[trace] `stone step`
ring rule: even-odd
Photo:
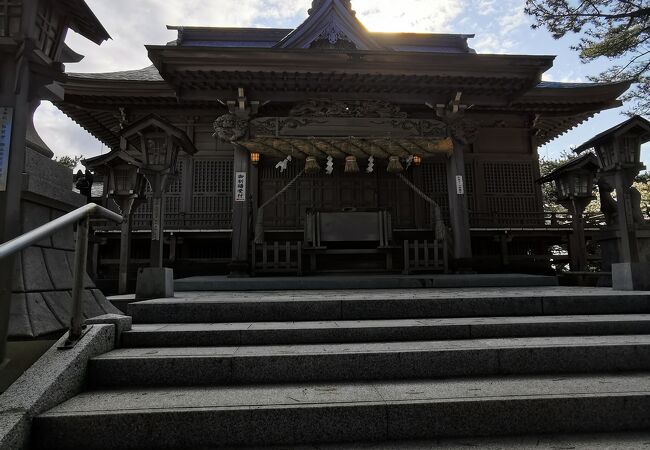
[[[558,286],[558,278],[554,276],[548,276],[521,274],[417,274],[412,275],[394,274],[360,274],[350,275],[346,272],[334,275],[294,276],[283,276],[240,278],[230,278],[226,276],[199,276],[175,280],[174,284],[176,292],[215,291],[264,291],[358,289],[396,289],[490,287],[535,287]]]
[[[410,440],[452,437],[493,436],[546,433],[581,433],[647,430],[650,426],[650,372],[632,374],[615,374],[524,376],[453,380],[422,380],[366,383],[332,383],[229,387],[156,388],[85,392],[35,418],[32,427],[33,448],[44,449],[92,448],[99,449],[230,447],[241,445],[291,445],[309,443]]]
[[[89,379],[92,387],[179,386],[254,384],[297,382],[355,381],[507,375],[511,374],[580,373],[650,370],[650,335],[631,335],[627,336],[609,336],[484,339],[402,342],[267,346],[160,348],[142,348],[118,349],[91,359],[89,366]]]
[[[435,450],[466,450],[470,448],[485,450],[520,450],[524,449],[545,450],[617,450],[650,449],[650,432],[621,432],[614,433],[533,435],[506,437],[492,437],[442,439],[423,441],[404,441],[352,443],[321,444],[289,446],[261,446],[243,448],[240,450]]]
[[[650,314],[624,314],[620,315],[591,315],[465,318],[372,320],[358,321],[286,322],[260,322],[181,324],[135,324],[131,331],[122,333],[122,346],[127,348],[138,347],[166,347],[264,345],[370,342],[387,342],[508,337],[603,335],[650,334]]]
[[[543,289],[535,288],[434,289],[415,289],[400,291],[378,290],[356,291],[289,291],[284,293],[264,292],[207,292],[181,293],[178,298],[151,300],[128,304],[129,314],[133,316],[134,323],[169,323],[314,321],[462,317],[477,317],[594,314],[629,314],[650,313],[650,292],[624,292],[601,288],[547,287]]]

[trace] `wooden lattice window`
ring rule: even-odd
[[[212,160],[195,160],[193,166],[193,174],[191,204],[191,211],[197,226],[201,225],[207,227],[227,228],[231,227],[232,213],[233,170],[233,160],[214,159]]]
[[[443,194],[446,195],[448,190],[447,183],[447,177],[446,166],[444,162],[428,162],[423,165],[422,168],[423,187],[425,192],[429,195],[434,195],[434,196]]]
[[[58,49],[57,42],[62,41],[61,35],[65,28],[63,21],[63,17],[54,6],[54,2],[40,2],[36,16],[36,41],[40,49],[50,58],[54,58]]]
[[[213,193],[217,194],[232,193],[233,173],[233,162],[230,160],[196,160],[194,163],[193,180],[193,192],[204,193]]]
[[[449,209],[447,170],[445,162],[428,162],[422,165],[422,185],[423,191],[433,199],[440,207],[446,221],[448,221]],[[425,209],[427,218],[431,218],[431,212],[428,203],[422,203]]]
[[[533,168],[530,162],[492,162],[484,164],[485,186],[485,190],[486,194],[534,194],[534,185]]]
[[[470,162],[465,165],[465,187],[468,194],[473,194],[475,191],[475,187],[474,166]]]
[[[529,161],[524,162],[502,161],[492,161],[483,163],[486,196],[484,206],[482,205],[481,210],[488,213],[504,213],[511,214],[534,213],[539,211],[539,202],[535,191],[534,172],[534,163]]]
[[[177,169],[176,174],[172,175],[172,179],[170,181],[168,188],[166,192],[169,194],[178,194],[182,193],[184,168],[185,164],[183,160],[177,160]]]
[[[22,10],[22,0],[0,0],[0,37],[5,37],[17,35],[20,31]]]

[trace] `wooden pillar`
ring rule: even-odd
[[[230,268],[230,277],[239,277],[248,276],[249,269],[248,258],[248,251],[250,238],[249,233],[249,216],[250,212],[249,201],[249,155],[246,149],[238,145],[234,144],[234,173],[232,231],[232,258]]]
[[[620,236],[620,253],[619,262],[625,262],[634,263],[639,262],[639,258],[634,221],[632,215],[632,211],[629,187],[633,184],[627,180],[626,174],[622,170],[618,170],[615,175],[615,184],[617,199],[618,225]]]
[[[166,189],[166,183],[167,175],[158,173],[150,177],[153,179],[152,188],[153,192],[152,201],[151,246],[151,268],[163,268],[164,232],[164,225],[165,209],[164,192]]]
[[[250,191],[248,196],[250,200],[251,216],[250,227],[249,229],[254,231],[257,218],[257,214],[259,206],[259,171],[258,164],[249,164],[249,187]]]
[[[454,151],[447,160],[447,173],[449,208],[450,225],[452,229],[454,254],[454,257],[463,268],[467,268],[470,263],[469,259],[472,257],[468,204],[466,188],[465,165],[464,153],[467,147],[454,140]]]
[[[6,188],[0,192],[0,242],[4,243],[16,237],[20,231],[20,204],[26,147],[26,134],[30,117],[30,102],[29,89],[32,76],[30,70],[18,70],[22,65],[29,66],[26,60],[29,54],[18,58],[12,53],[3,52],[0,48],[0,105],[2,112],[7,115],[6,129],[0,130],[4,135],[3,139],[2,158],[9,163],[6,168]],[[14,255],[0,260],[0,368],[4,361],[9,322],[14,270]]]
[[[586,205],[578,204],[574,198],[571,206],[573,218],[573,234],[575,255],[571,255],[571,263],[576,265],[576,269],[572,265],[571,269],[574,271],[586,271],[588,268],[588,258],[586,244],[586,240],[584,228],[584,222],[583,213]]]
[[[133,207],[135,202],[135,198],[127,198],[121,200],[120,205],[123,215],[123,221],[121,225],[120,248],[118,280],[118,292],[120,295],[128,293],[128,268],[130,256],[131,244],[131,232]]]

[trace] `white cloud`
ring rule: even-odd
[[[499,35],[489,34],[481,34],[473,43],[473,47],[478,53],[495,54],[502,54],[510,52],[515,45],[514,41]]]
[[[567,72],[563,72],[555,69],[551,69],[551,70],[543,74],[542,81],[551,81],[569,83],[574,83],[587,82],[586,77],[577,74],[573,71]]]
[[[199,0],[167,0],[163,2],[156,0],[88,0],[87,2],[112,37],[112,40],[105,43],[99,48],[72,32],[66,41],[74,50],[87,56],[82,63],[69,68],[73,71],[94,72],[127,70],[146,66],[150,64],[145,47],[146,44],[163,45],[176,38],[175,31],[166,30],[166,25],[246,27],[256,26],[263,22],[278,21],[285,20],[306,12],[310,4],[310,0],[222,0],[215,1]]]
[[[357,16],[369,30],[386,32],[391,31],[418,32],[450,32],[450,24],[463,10],[464,0],[403,0],[399,1],[391,0],[355,0],[352,5],[357,12]]]
[[[512,33],[516,30],[529,25],[528,19],[523,9],[523,5],[513,5],[508,9],[512,10],[510,14],[504,15],[499,18],[499,35],[504,36]]]
[[[90,157],[101,153],[107,151],[103,144],[64,115],[50,102],[44,101],[36,112],[34,118],[37,131],[57,157],[65,155]]]
[[[496,0],[475,0],[477,11],[479,15],[484,16],[490,15],[494,14],[497,10],[496,6],[497,2]]]

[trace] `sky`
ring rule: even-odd
[[[65,41],[72,49],[86,56],[82,62],[65,66],[67,72],[109,72],[142,68],[150,65],[144,44],[163,44],[176,38],[175,32],[166,29],[166,25],[294,28],[306,18],[312,0],[85,0],[113,38],[99,47],[71,31]],[[352,0],[353,7],[362,23],[371,31],[392,31],[475,34],[468,44],[479,53],[557,55],[554,65],[544,76],[543,80],[569,82],[587,82],[588,75],[596,75],[606,68],[610,62],[601,60],[588,64],[581,63],[576,52],[569,48],[578,41],[574,35],[555,41],[545,29],[531,30],[531,19],[523,13],[524,0]],[[40,135],[57,156],[70,155],[94,156],[109,150],[50,103],[44,101],[35,114],[35,125]],[[626,119],[621,113],[625,107],[603,112],[538,150],[542,158],[554,158],[574,146],[581,144],[596,134]],[[645,145],[642,152],[642,160],[650,167],[650,145]]]

